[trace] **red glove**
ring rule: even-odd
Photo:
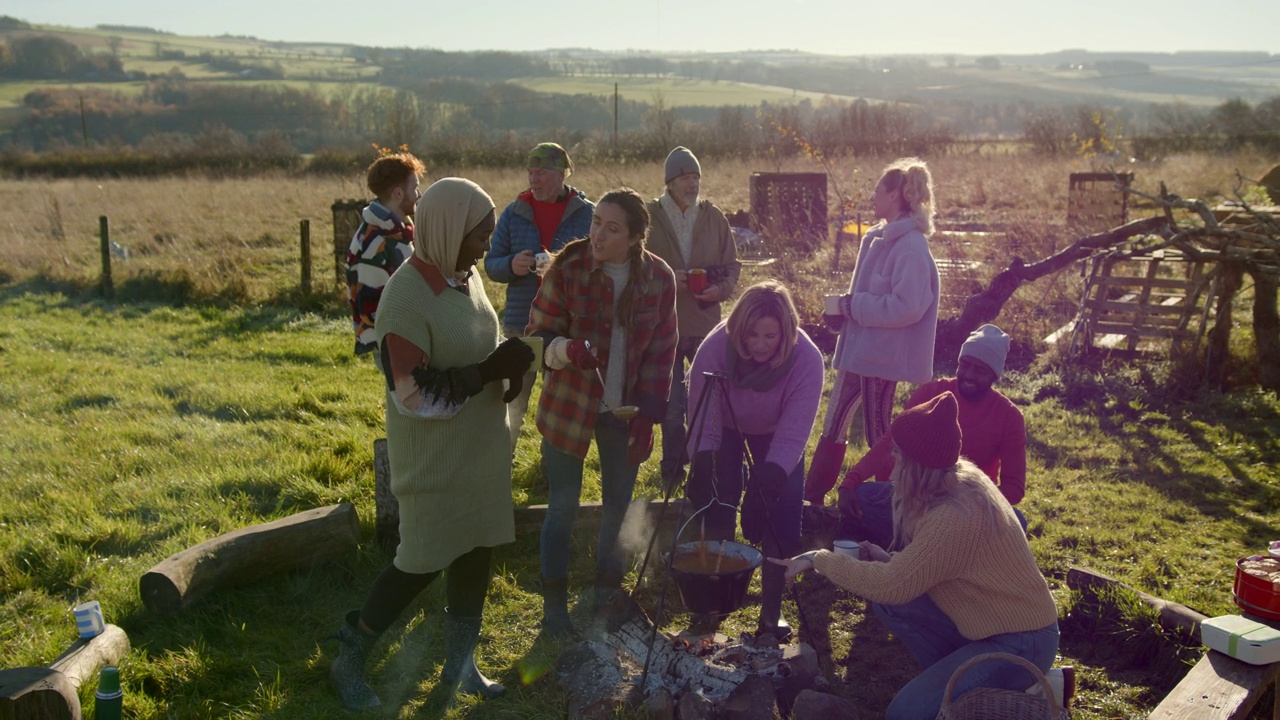
[[[653,421],[643,415],[638,415],[630,421],[628,432],[628,463],[634,465],[638,465],[642,462],[651,454],[653,446]]]
[[[600,361],[595,355],[588,341],[581,339],[571,339],[566,347],[566,354],[570,362],[576,367],[585,371],[596,370],[600,365]]]

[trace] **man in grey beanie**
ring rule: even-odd
[[[700,197],[701,166],[695,155],[686,147],[678,146],[669,153],[664,166],[665,193],[648,204],[651,226],[646,248],[667,262],[674,272],[677,282],[677,316],[679,339],[666,418],[662,422],[662,456],[660,467],[664,481],[669,485],[682,480],[687,462],[685,416],[689,402],[685,381],[685,361],[691,361],[700,343],[721,320],[721,304],[734,294],[741,270],[732,233],[724,213],[710,201]]]
[[[1025,531],[1027,519],[1016,506],[1024,498],[1026,486],[1026,429],[1022,413],[1008,398],[992,387],[1003,374],[1011,342],[1009,336],[994,325],[986,324],[971,333],[960,348],[956,378],[936,380],[921,385],[907,400],[904,410],[920,405],[948,391],[957,397],[962,438],[962,454],[976,465],[993,481],[1014,509]],[[845,476],[838,491],[842,536],[866,539],[887,548],[892,536],[891,483],[887,482],[893,467],[892,438],[887,433]]]

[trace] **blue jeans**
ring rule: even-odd
[[[660,471],[664,477],[670,477],[683,470],[688,461],[687,450],[686,415],[689,401],[685,362],[691,362],[703,338],[697,337],[681,337],[678,341],[676,355],[672,371],[672,383],[665,417],[661,422],[662,436],[662,458],[660,462]]]
[[[628,424],[607,413],[599,413],[595,427],[595,438],[600,461],[603,512],[597,547],[597,572],[602,576],[621,579],[625,563],[618,549],[618,537],[632,494],[639,467],[628,463]],[[544,578],[559,579],[567,577],[573,526],[579,505],[582,485],[584,460],[558,450],[544,439],[542,443],[542,453],[549,485],[548,510],[541,530],[540,545],[541,572]]]
[[[892,498],[893,484],[886,482],[873,482],[867,481],[857,486],[855,492],[862,514],[861,520],[841,528],[841,536],[872,542],[885,549],[889,549],[893,535],[892,512]],[[1027,519],[1015,505],[1013,509],[1025,533],[1027,529]]]
[[[926,594],[901,606],[870,603],[876,615],[896,637],[902,641],[924,672],[905,685],[890,704],[885,713],[886,720],[934,720],[939,712],[945,688],[954,671],[963,663],[978,655],[991,652],[1009,653],[1028,660],[1043,672],[1052,666],[1058,650],[1059,632],[1056,621],[1038,630],[1000,634],[979,640],[969,640],[963,636],[953,622]],[[967,670],[953,692],[953,698],[977,687],[985,687],[1021,691],[1030,687],[1035,681],[1026,670],[1007,662],[987,662]]]

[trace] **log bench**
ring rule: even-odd
[[[93,638],[77,640],[48,667],[23,667],[0,670],[0,720],[79,720],[83,717],[78,688],[92,679],[106,665],[117,665],[130,651],[130,642],[126,633],[116,625],[106,624],[103,632]]]
[[[1237,660],[1215,650],[1209,650],[1167,697],[1155,709],[1148,720],[1245,720],[1269,687],[1275,685],[1280,672],[1280,663],[1265,665],[1253,665]],[[1280,693],[1274,701],[1271,716],[1272,720],[1280,720]]]

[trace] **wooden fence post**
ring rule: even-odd
[[[311,296],[312,270],[310,236],[310,223],[308,219],[302,219],[300,223],[301,281],[301,288],[304,296]]]
[[[107,298],[114,298],[114,290],[111,263],[111,251],[109,234],[108,217],[104,215],[99,217],[100,233],[100,247],[102,262],[102,274],[100,284],[100,290],[102,295]]]

